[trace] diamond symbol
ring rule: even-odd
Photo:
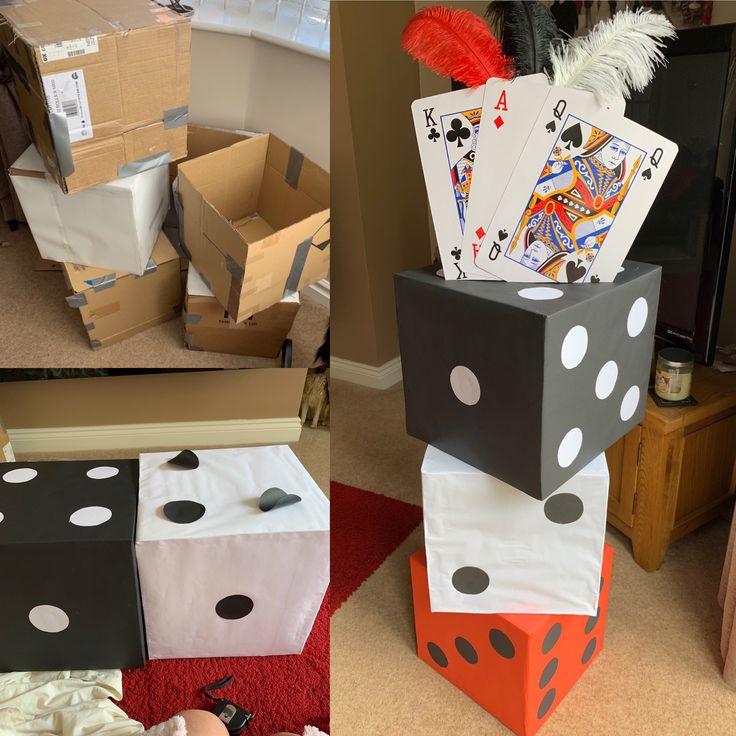
[[[485,232],[483,228],[479,227],[476,231],[476,236],[480,239],[481,239],[485,236]]]
[[[493,121],[497,129],[501,127],[504,123],[504,122],[503,118],[499,115]]]

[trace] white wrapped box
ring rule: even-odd
[[[545,500],[541,501],[429,445],[422,466],[424,520],[431,612],[554,614],[596,615],[605,530],[609,478],[605,455],[601,454]]]
[[[41,256],[51,260],[142,275],[145,269],[167,212],[169,201],[169,177],[167,164],[71,194],[65,194],[47,172],[36,148],[32,144],[12,166],[9,173]]]
[[[306,641],[329,583],[329,502],[287,445],[267,447],[195,451],[200,466],[190,470],[167,463],[176,453],[141,454],[139,500],[136,547],[149,652],[151,659],[233,656],[300,654]],[[271,487],[301,497],[301,502],[264,512],[258,507],[261,494]]]

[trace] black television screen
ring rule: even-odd
[[[734,218],[734,125],[736,121],[736,24],[678,31],[678,39],[667,46],[667,67],[658,70],[652,83],[644,92],[635,95],[627,106],[627,116],[677,143],[679,147],[678,155],[648,216],[630,252],[631,259],[658,264],[663,268],[657,328],[658,342],[683,346],[693,351],[700,362],[710,364],[714,356],[723,287]]]

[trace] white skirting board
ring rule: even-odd
[[[137,449],[141,448],[178,449],[182,447],[217,448],[238,445],[265,444],[284,444],[298,441],[301,433],[301,424],[298,417],[288,418],[243,420],[211,422],[152,423],[133,425],[118,425],[24,429],[9,429],[9,434],[15,454],[29,454],[55,452]]]
[[[304,299],[318,303],[325,307],[330,308],[330,281],[326,279],[321,279],[321,280],[303,289],[300,296]]]
[[[335,357],[331,357],[330,364],[330,372],[331,378],[342,380],[377,389],[384,390],[389,388],[402,380],[401,361],[399,356],[379,366],[372,366]]]

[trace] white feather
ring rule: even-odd
[[[676,33],[671,23],[664,15],[640,10],[636,11],[622,10],[608,20],[600,22],[584,37],[570,39],[564,46],[555,45],[551,52],[552,84],[591,91],[603,103],[622,97],[628,99],[633,91],[641,91],[649,84],[658,65],[666,63],[662,51],[664,44],[663,39],[676,37]]]

